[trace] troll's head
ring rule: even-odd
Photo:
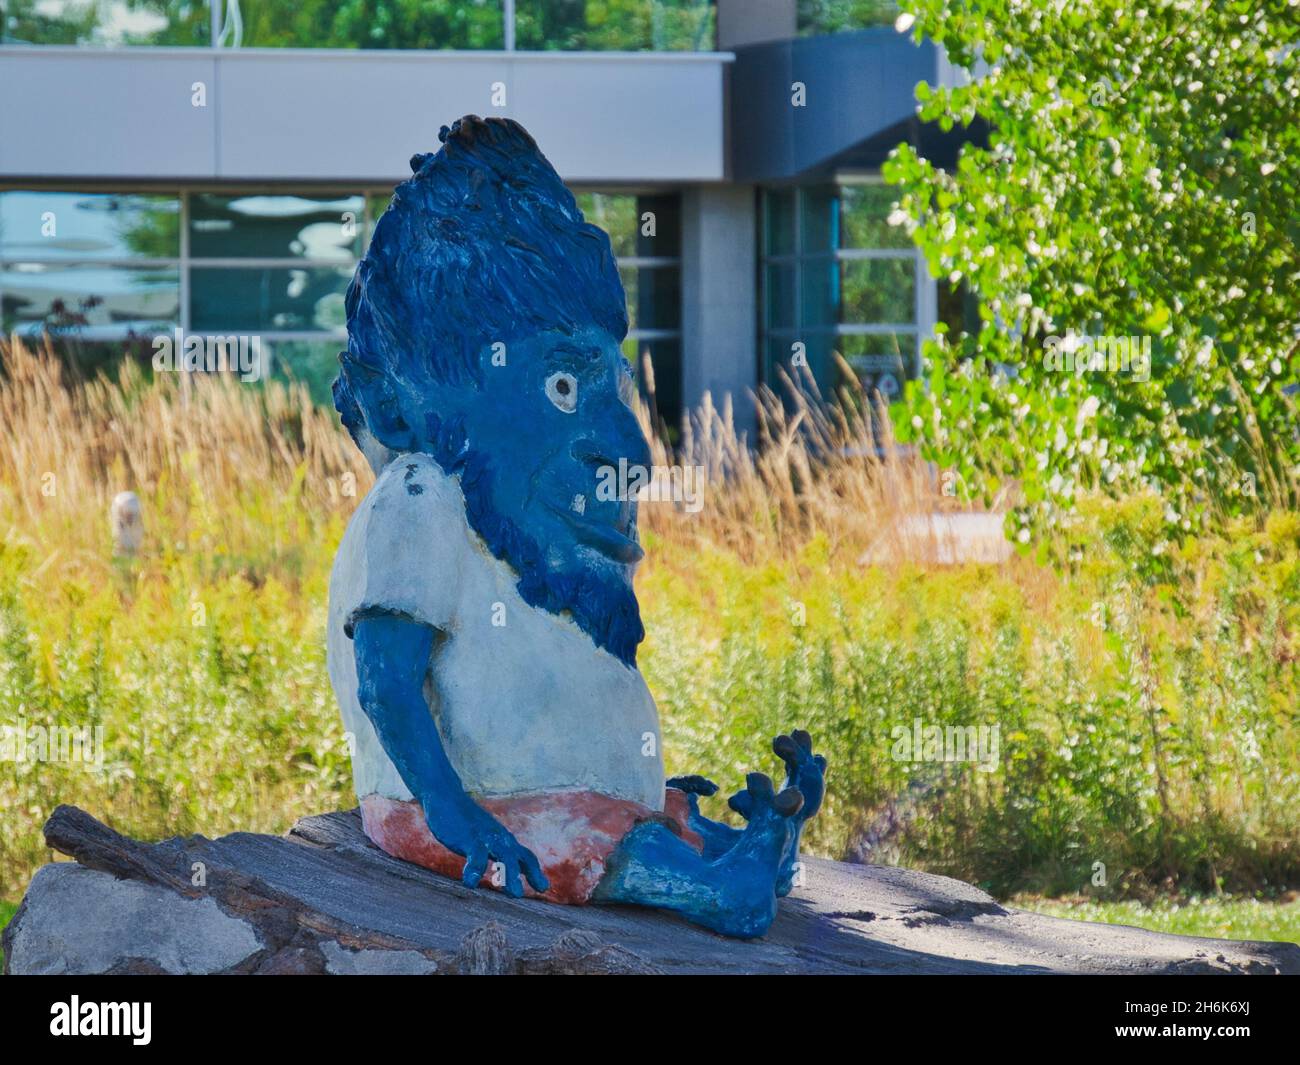
[[[440,132],[441,150],[411,159],[413,177],[399,185],[349,288],[346,304],[349,339],[333,394],[344,424],[375,467],[401,452],[426,452],[461,483],[470,524],[494,555],[514,567],[524,601],[557,614],[566,611],[602,647],[631,666],[642,632],[631,576],[640,557],[634,501],[603,498],[596,490],[602,466],[648,465],[648,448],[629,404],[633,379],[619,348],[627,330],[625,299],[607,235],[585,221],[572,196],[524,128],[510,120],[468,117]]]

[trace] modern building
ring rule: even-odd
[[[917,123],[913,88],[953,78],[939,49],[896,32],[888,0],[241,0],[54,0],[0,0],[0,315],[5,331],[47,331],[84,343],[151,336],[161,331],[262,336],[275,365],[291,367],[318,387],[331,375],[344,324],[343,295],[374,221],[414,153],[436,148],[438,127],[465,113],[516,117],[531,131],[593,220],[610,233],[626,285],[632,326],[627,353],[652,360],[657,404],[670,425],[707,392],[732,395],[742,425],[753,416],[745,395],[802,356],[823,389],[837,385],[837,353],[887,396],[916,368],[918,343],[946,309],[942,293],[901,231],[888,223],[893,193],[878,177],[883,158],[900,141],[919,142],[932,157],[953,154],[955,141]],[[855,30],[864,10],[881,25]]]

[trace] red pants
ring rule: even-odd
[[[688,808],[685,793],[671,788],[666,789],[664,814],[659,814],[640,804],[587,791],[558,792],[484,799],[479,804],[509,830],[521,844],[534,853],[549,881],[549,890],[538,897],[560,903],[585,904],[604,873],[606,860],[631,829],[643,820],[661,820],[699,850],[702,844],[698,836],[687,827]],[[369,839],[390,855],[459,879],[466,860],[443,847],[431,834],[418,801],[400,801],[372,794],[361,801],[364,830]],[[491,865],[480,886],[493,887]],[[525,882],[526,894],[537,895]]]

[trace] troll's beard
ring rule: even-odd
[[[513,518],[501,512],[494,503],[491,466],[486,454],[464,448],[446,462],[441,454],[434,455],[448,475],[458,475],[465,500],[467,520],[492,555],[510,565],[519,578],[516,588],[526,603],[557,615],[567,612],[596,645],[635,669],[637,647],[645,635],[632,582],[633,566],[607,558],[570,536],[543,545]]]

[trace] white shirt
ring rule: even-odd
[[[412,452],[392,459],[353,515],[336,556],[330,584],[327,665],[346,728],[352,735],[354,783],[358,799],[374,793],[402,801],[412,798],[359,704],[354,647],[343,626],[356,611],[369,608],[389,609],[439,629],[424,691],[448,756],[467,791],[476,798],[580,789],[638,802],[656,811],[663,808],[664,780],[657,707],[640,673],[599,647],[570,619],[527,605],[516,590],[518,577],[509,565],[493,557],[467,523],[461,486],[426,455]]]

